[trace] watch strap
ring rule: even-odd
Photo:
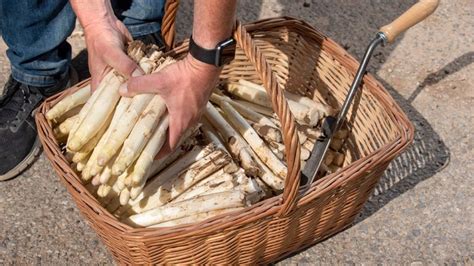
[[[192,56],[198,60],[208,64],[219,66],[216,63],[216,59],[218,51],[217,49],[208,49],[201,47],[195,43],[192,37],[191,35],[189,46],[189,51]]]

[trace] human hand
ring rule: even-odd
[[[178,143],[183,133],[190,127],[195,125],[198,121],[205,107],[209,97],[218,80],[219,74],[221,69],[198,61],[188,54],[188,56],[181,60],[166,67],[159,72],[139,77],[132,77],[128,81],[120,90],[121,95],[129,97],[143,93],[151,93],[160,95],[165,100],[170,117],[169,122],[168,140],[163,147],[157,157],[158,158],[162,157],[174,149]]]
[[[139,69],[137,65],[133,60],[129,58],[125,51],[125,44],[133,40],[131,35],[123,23],[116,18],[110,11],[108,13],[95,19],[89,23],[83,26],[84,28],[86,43],[88,51],[88,63],[91,76],[91,84],[92,90],[95,90],[111,67],[126,77],[130,76],[134,70]]]

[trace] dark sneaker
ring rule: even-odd
[[[40,144],[36,129],[36,125],[34,119],[34,111],[46,97],[50,96],[68,87],[71,83],[69,82],[72,75],[69,75],[56,85],[48,88],[39,88],[23,84],[10,77],[4,88],[4,94],[0,99],[0,182],[15,177],[33,163],[40,151]]]
[[[143,42],[146,45],[154,44],[161,48],[165,46],[164,43],[163,38],[162,40],[161,34],[156,32],[157,33],[153,33],[141,36],[135,37],[134,40],[138,40]]]

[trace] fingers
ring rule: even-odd
[[[158,94],[162,93],[166,88],[169,88],[170,80],[169,76],[164,72],[157,73],[135,77],[130,78],[127,82],[121,85],[120,90],[120,95],[127,97],[131,97],[137,94],[149,93]]]
[[[104,57],[106,62],[106,64],[110,66],[121,74],[128,78],[132,76],[132,73],[136,70],[140,71],[143,75],[143,71],[138,66],[125,52],[120,49],[110,49]]]
[[[168,138],[170,150],[174,150],[179,142],[181,137],[182,137],[184,130],[185,129],[181,123],[183,121],[181,121],[177,119],[170,119],[169,130]]]
[[[124,36],[124,38],[126,42],[130,42],[133,41],[133,38],[131,34],[128,30],[127,28],[121,21],[117,20],[116,22],[116,26],[117,26]]]
[[[166,140],[158,154],[156,155],[155,160],[158,160],[168,155],[172,150],[169,144],[169,138],[166,139],[168,140]]]
[[[167,139],[163,145],[161,149],[155,158],[157,160],[162,158],[169,154],[172,151],[177,148],[177,146],[180,141],[184,131],[182,127],[178,124],[176,122],[174,124],[172,119],[170,123],[168,130],[169,134]]]
[[[93,93],[98,87],[100,83],[106,75],[111,69],[108,67],[104,67],[106,68],[101,68],[103,69],[98,71],[100,72],[92,71],[91,72],[91,89]],[[90,69],[92,69],[91,67]]]

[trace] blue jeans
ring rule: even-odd
[[[0,31],[4,40],[8,47],[7,54],[11,64],[11,71],[13,79],[28,85],[40,87],[52,86],[67,75],[71,59],[71,47],[66,40],[75,27],[76,18],[68,0],[0,0]],[[111,0],[117,17],[122,20],[134,37],[145,35],[160,31],[164,8],[165,0]]]

